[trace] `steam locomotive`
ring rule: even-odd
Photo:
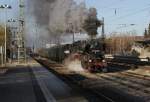
[[[88,71],[93,72],[101,71],[106,72],[107,70],[107,64],[104,57],[104,53],[105,47],[104,43],[100,40],[94,39],[96,40],[84,41],[78,41],[72,44],[68,44],[55,46],[50,48],[51,49],[47,49],[45,53],[47,53],[46,56],[47,57],[52,60],[60,63],[64,63],[62,62],[69,56],[73,55],[73,59],[77,59],[81,61],[82,68]],[[42,54],[44,53],[39,53]]]
[[[81,64],[83,68],[91,72],[95,72],[100,71],[107,72],[107,64],[104,57],[104,53],[105,47],[104,43],[94,40],[91,40],[93,41],[89,41],[91,42],[87,44],[86,45],[84,49],[84,51],[81,58]]]

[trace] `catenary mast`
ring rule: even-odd
[[[25,33],[25,5],[24,0],[19,0],[19,31],[17,37],[18,52],[18,60],[19,64],[21,62],[26,62],[26,56],[25,41],[24,37]]]

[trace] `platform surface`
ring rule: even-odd
[[[65,83],[49,71],[45,68],[33,60],[30,60],[30,62],[26,64],[17,65],[9,65],[9,67],[6,73],[0,75],[0,102],[88,102],[82,95],[71,88]]]

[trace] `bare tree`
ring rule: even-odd
[[[106,42],[107,48],[105,48],[110,50],[107,50],[107,52],[115,54],[116,53],[122,53],[122,54],[126,52],[130,52],[131,50],[131,46],[132,48],[133,43],[136,39],[136,32],[134,31],[130,31],[132,32],[126,32],[118,33],[116,32],[112,33],[110,38],[109,39],[108,38]]]
[[[4,45],[4,40],[5,36],[4,33],[4,29],[1,25],[0,27],[0,46]]]

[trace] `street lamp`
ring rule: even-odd
[[[8,20],[8,22],[16,22],[16,20],[11,18],[11,19]]]
[[[7,52],[6,54],[7,44],[7,9],[11,9],[12,7],[10,5],[4,4],[6,5],[0,5],[0,8],[5,10],[5,49],[4,56],[5,54],[4,58],[5,66],[6,64],[6,60]]]

